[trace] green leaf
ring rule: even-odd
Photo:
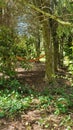
[[[5,116],[4,112],[0,112],[0,118],[3,118]]]

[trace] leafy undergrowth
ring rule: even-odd
[[[21,85],[17,80],[13,80],[13,81],[4,82],[3,84],[4,89],[0,91],[0,130],[9,130],[12,128],[13,128],[12,130],[16,130],[17,127],[17,130],[55,130],[73,130],[73,92],[73,88],[72,86],[69,90],[68,95],[65,90],[68,87],[60,88],[54,88],[50,90],[49,88],[45,88],[45,90],[39,93],[31,89],[30,90],[28,85],[22,86]],[[0,85],[2,85],[2,81],[1,80]],[[6,87],[5,89],[5,85],[7,85]]]

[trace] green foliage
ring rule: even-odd
[[[2,118],[4,116],[9,117],[7,116],[12,116],[13,114],[16,115],[19,111],[19,113],[23,110],[25,110],[29,108],[30,106],[31,101],[31,97],[29,97],[21,98],[21,97],[18,92],[12,91],[10,94],[10,91],[5,91],[5,93],[1,91],[0,92],[1,96],[0,97],[0,117]]]
[[[18,115],[16,114],[23,112],[21,111],[26,110],[30,108],[31,106],[32,99],[32,95],[30,95],[34,92],[28,88],[30,87],[26,85],[25,86],[21,85],[19,81],[15,79],[13,80],[8,79],[8,80],[3,79],[1,80],[0,81],[0,89],[2,89],[0,92],[0,118],[2,118],[6,116],[7,117],[13,116]]]
[[[13,31],[12,33],[12,30],[7,27],[3,26],[1,27],[0,28],[0,72],[3,72],[1,73],[6,74],[11,77],[15,74],[14,70],[15,66],[15,56],[13,51],[13,47],[15,43],[15,40],[16,36],[15,36]]]
[[[51,104],[51,98],[48,96],[39,96],[39,98],[40,104],[38,106],[42,108],[47,109]]]
[[[59,38],[63,38],[61,37],[64,36],[64,38],[69,36],[70,34],[70,27],[66,27],[66,26],[59,25],[57,30],[57,34]]]
[[[27,37],[23,36],[25,37],[20,37],[19,43],[16,45],[17,50],[15,49],[16,54],[22,57],[28,59],[26,60],[33,58],[35,55],[35,39],[32,37]],[[25,62],[26,62],[26,61],[25,60]]]
[[[26,47],[28,59],[33,58],[36,56],[35,46],[35,42],[36,42],[34,37],[29,37],[26,41]]]
[[[0,7],[5,7],[5,0],[0,0]]]
[[[73,74],[73,46],[72,45],[66,49],[69,50],[67,52],[69,53],[66,53],[68,57],[68,61],[69,59],[68,64],[68,69],[71,74]],[[73,44],[73,43],[72,42],[72,44]]]
[[[31,95],[33,93],[34,94],[33,90],[31,89],[29,89],[29,85],[25,84],[26,85],[21,84],[17,79],[6,79],[2,78],[1,80],[0,78],[0,89],[2,90],[7,89],[5,90],[10,90],[11,92],[14,91],[20,93],[18,94],[22,94]]]
[[[67,99],[66,99],[62,97],[63,98],[58,98],[58,100],[57,100],[55,105],[56,107],[56,109],[55,114],[66,113],[68,108],[68,103]]]
[[[63,114],[68,114],[68,113],[73,106],[73,91],[72,86],[70,90],[68,87],[70,93],[68,95],[63,88],[62,91],[60,87],[60,89],[56,88],[54,92],[52,88],[50,93],[50,90],[46,89],[44,89],[44,92],[40,93],[40,92],[38,93],[32,90],[29,85],[23,85],[17,80],[16,79],[12,80],[8,79],[9,80],[5,79],[1,79],[3,80],[0,80],[0,118],[11,116],[13,115],[13,116],[17,115],[17,114],[22,112],[22,111],[30,109],[34,108],[42,110],[42,109],[53,113],[54,114],[58,115]],[[67,89],[66,87],[65,89]]]
[[[19,37],[19,41],[18,42],[14,47],[14,52],[17,56],[21,56],[22,57],[26,56],[26,44],[25,46],[26,38],[24,37]]]
[[[19,40],[18,45],[17,43],[14,47],[14,52],[16,56],[18,56],[23,59],[23,60],[24,61],[20,60],[20,65],[23,67],[21,68],[25,68],[27,70],[31,68],[30,63],[30,61],[31,59],[36,57],[35,44],[35,38],[33,37],[29,37],[23,36],[19,38]]]
[[[70,96],[70,95],[66,97],[63,96],[59,97],[57,95],[55,96],[50,95],[52,96],[39,95],[37,94],[39,96],[35,96],[35,92],[34,94],[31,90],[28,89],[30,88],[27,88],[25,92],[26,93],[20,93],[19,91],[13,90],[7,90],[9,89],[1,90],[0,93],[0,118],[4,117],[5,115],[6,117],[10,116],[14,115],[14,116],[18,114],[19,113],[20,113],[25,110],[31,109],[32,108],[36,108],[41,110],[42,109],[49,111],[49,107],[51,111],[49,112],[51,112],[58,115],[64,113],[62,114],[68,113],[69,108],[73,106],[72,102],[71,104],[73,97],[73,95]],[[36,103],[34,102],[36,97],[36,100],[37,98],[38,103]],[[30,96],[29,93],[26,95],[27,91],[28,93],[30,90],[31,91]],[[35,105],[32,104],[34,103]],[[62,123],[61,124],[62,126]]]
[[[67,130],[72,130],[71,127],[73,124],[73,120],[72,120],[70,115],[71,114],[67,115],[64,117],[63,118],[61,121],[60,126],[66,126],[67,128]]]

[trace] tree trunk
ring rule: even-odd
[[[36,57],[39,57],[40,55],[40,35],[38,30],[38,32],[37,41],[35,45],[36,49],[36,55],[37,53]],[[39,62],[39,58],[38,61],[36,62]]]
[[[61,37],[59,47],[59,68],[63,68],[63,49],[64,37]]]
[[[55,73],[57,71],[58,67],[58,58],[59,52],[58,54],[59,48],[58,43],[55,38],[53,43],[54,47],[54,67]]]
[[[48,18],[46,21],[45,19],[47,18],[44,18],[42,24],[42,29],[43,33],[42,31],[43,35],[43,38],[44,46],[46,61],[46,72],[45,76],[47,81],[51,81],[53,77],[54,70],[53,69],[53,59],[52,61],[53,57],[52,50],[51,37],[51,31],[49,22]]]

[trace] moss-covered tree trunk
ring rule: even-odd
[[[53,64],[53,58],[52,49],[51,36],[51,30],[48,18],[46,21],[45,19],[47,18],[44,18],[42,24],[42,28],[43,38],[44,46],[46,61],[46,73],[45,74],[46,80],[51,81],[53,76],[54,71]]]
[[[53,50],[54,48],[53,53],[53,55],[54,59],[53,57],[54,61],[54,72],[56,72],[58,68],[58,62],[59,64],[58,58],[59,60],[58,56],[59,58],[59,44],[57,32],[58,24],[55,20],[50,19],[50,24],[52,37],[53,45]]]

